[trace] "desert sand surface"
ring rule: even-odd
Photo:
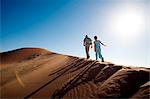
[[[88,60],[84,58],[80,58],[78,57],[59,54],[43,49],[39,48],[20,48],[22,49],[11,50],[13,51],[4,52],[0,53],[0,74],[1,78],[0,83],[0,97],[9,99],[15,98],[13,99],[20,98],[31,98],[48,99],[52,98],[75,99],[87,99],[91,98],[96,99],[101,98],[99,99],[110,98],[121,98],[140,99],[145,98],[143,99],[148,99],[150,96],[150,68],[117,65],[109,62],[103,62],[92,60]]]

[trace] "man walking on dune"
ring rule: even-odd
[[[88,60],[90,58],[89,51],[90,45],[92,49],[92,40],[86,35],[84,39],[84,43],[83,44],[85,47],[86,55]]]
[[[97,60],[99,55],[99,59],[100,57],[103,63],[104,61],[104,59],[101,53],[101,45],[100,47],[101,43],[103,46],[107,46],[105,45],[99,40],[97,40],[97,36],[94,36],[95,41],[94,42],[94,48],[96,56],[96,60]]]

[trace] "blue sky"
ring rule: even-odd
[[[149,36],[150,30],[148,27],[150,24],[149,22],[148,24],[149,16],[148,10],[150,5],[149,0],[2,0],[1,5],[1,21],[2,25],[1,30],[1,51],[6,51],[19,48],[26,47],[34,47],[45,48],[52,51],[64,54],[72,55],[76,56],[85,57],[85,53],[83,45],[83,40],[86,34],[93,39],[93,36],[97,35],[101,40],[103,42],[108,46],[106,47],[102,47],[102,51],[104,58],[108,61],[113,62],[118,64],[135,65],[146,66],[150,66],[150,44],[147,42],[150,42]],[[124,15],[126,9],[127,11],[127,15],[131,16],[130,12],[136,15],[135,20],[137,15],[142,17],[142,22],[138,24],[140,28],[142,25],[142,29],[138,31],[138,37],[136,33],[132,36],[129,33],[131,28],[125,28],[124,24],[121,28],[121,31],[117,31],[114,28],[118,25],[115,25],[118,20],[117,16]],[[91,48],[90,53],[92,59],[95,59],[94,52]],[[124,31],[128,32],[129,36],[125,36]],[[138,27],[133,26],[136,30]],[[126,20],[130,22],[129,18]],[[122,25],[124,21],[121,21]]]

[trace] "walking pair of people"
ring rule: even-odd
[[[102,61],[103,63],[104,61],[104,59],[101,53],[101,43],[103,46],[107,46],[101,42],[101,41],[97,39],[97,36],[94,36],[94,41],[95,39],[94,44],[94,49],[96,57],[96,61],[98,58],[99,57]],[[90,57],[89,52],[90,46],[92,49],[92,42],[91,38],[90,38],[86,35],[84,39],[84,44],[83,45],[85,46],[86,56],[87,54],[87,59],[91,58]]]

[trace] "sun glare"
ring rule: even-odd
[[[125,13],[127,14],[120,15],[116,21],[116,23],[115,27],[120,34],[121,32],[123,37],[126,36],[124,37],[129,37],[133,35],[135,36],[139,30],[141,26],[142,21],[139,15],[137,15],[133,13]]]
[[[132,40],[140,36],[144,27],[144,16],[143,18],[142,14],[135,10],[135,11],[130,9],[126,11],[121,11],[116,14],[113,19],[113,25],[112,23],[113,31],[117,37],[118,38],[120,38],[122,42],[123,41]]]

